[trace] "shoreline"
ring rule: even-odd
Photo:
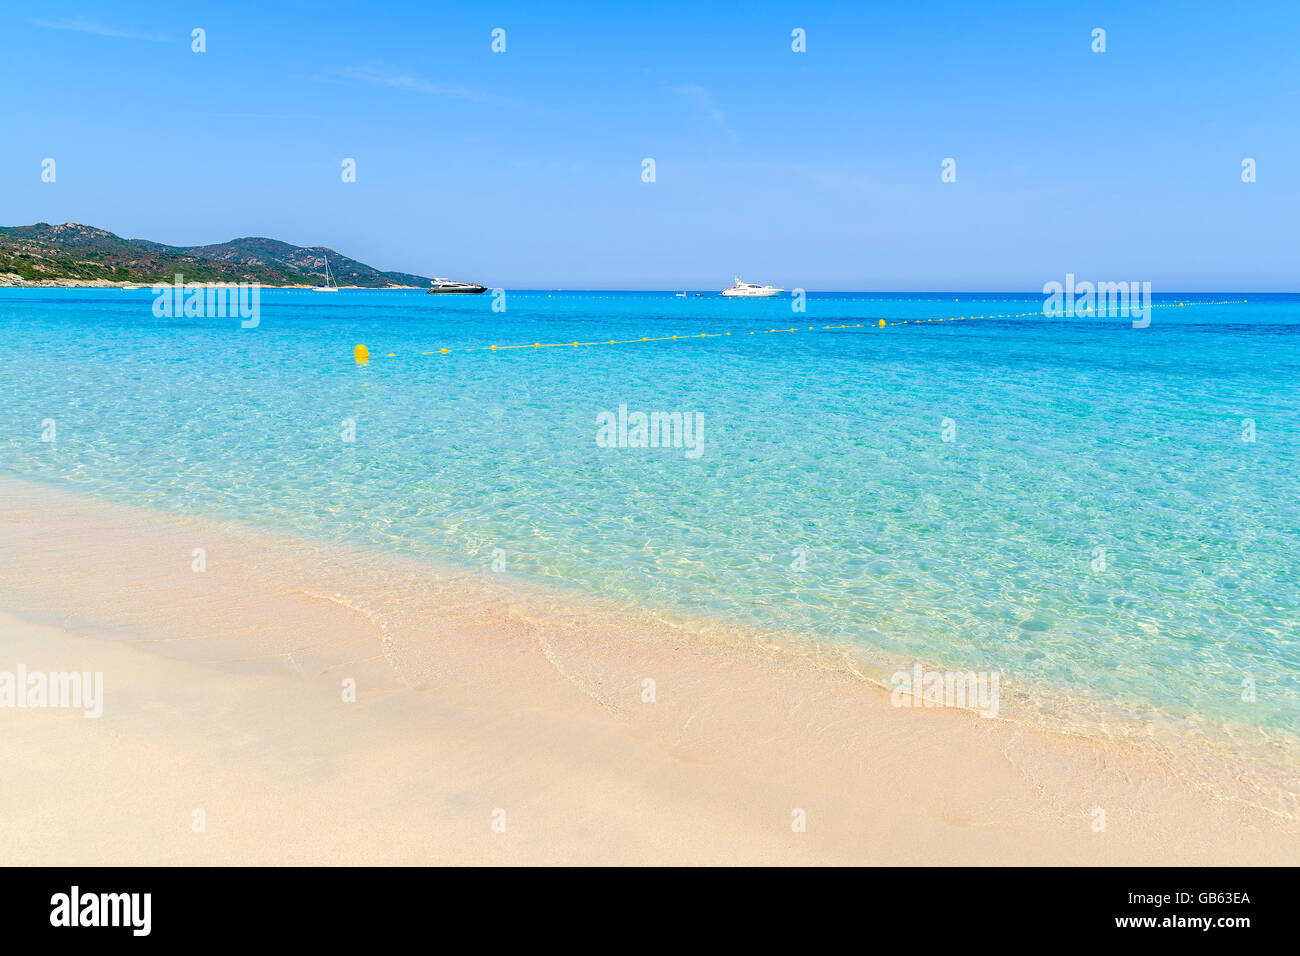
[[[37,288],[80,289],[117,289],[125,291],[150,290],[156,285],[172,286],[172,282],[117,282],[105,280],[52,280],[25,281],[14,283],[0,282],[0,288],[32,289]],[[426,286],[393,285],[380,287],[339,285],[338,290],[361,291],[423,290]],[[317,287],[308,284],[276,285],[261,283],[258,288],[272,290],[313,290]],[[241,280],[229,280],[222,282],[211,281],[186,283],[197,287],[218,287],[236,284]]]
[[[891,708],[888,692],[824,647],[795,648],[755,642],[738,628],[566,597],[398,558],[101,501],[15,479],[0,478],[0,668],[103,670],[105,705],[99,721],[56,710],[0,710],[0,719],[17,721],[18,786],[0,799],[0,834],[18,863],[185,862],[808,863],[1254,864],[1294,860],[1300,851],[1296,819],[1218,795],[1201,770],[1148,743],[1073,735],[957,710]],[[189,830],[189,813],[205,804],[224,808],[204,835]],[[105,832],[122,835],[118,847],[89,850]],[[357,701],[341,701],[339,681],[356,680]],[[807,832],[791,830],[793,811],[806,811]],[[506,833],[490,828],[496,809],[506,810]],[[204,549],[206,571],[191,570],[194,548]],[[1098,808],[1106,813],[1106,831],[1093,832]]]
[[[917,301],[950,302],[950,296],[966,297],[977,300],[1041,302],[1045,295],[1038,290],[1004,291],[971,291],[967,290],[933,291],[916,290],[890,291],[867,289],[807,289],[805,294],[835,296],[881,296],[892,300],[915,296]],[[150,289],[157,284],[172,285],[175,279],[160,282],[56,279],[5,281],[14,274],[0,275],[0,289],[26,289],[43,288],[88,289],[105,288],[130,290]],[[675,286],[656,289],[615,289],[572,287],[522,287],[514,292],[590,293],[597,294],[628,293],[646,293],[675,297],[684,290]],[[1247,296],[1300,296],[1300,290],[1259,291],[1255,290],[1207,290],[1199,291],[1171,290],[1154,292],[1152,296],[1170,300],[1186,297],[1218,295]],[[410,285],[368,286],[338,285],[339,290],[358,291],[427,290],[428,286]],[[313,290],[315,286],[308,284],[276,285],[261,283],[261,289],[286,290]],[[685,289],[693,296],[697,293],[706,298],[720,296],[720,291],[707,287]],[[214,281],[191,283],[199,286],[222,285]],[[240,280],[228,280],[225,284],[236,283]]]

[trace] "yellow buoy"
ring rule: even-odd
[[[354,351],[354,357],[357,364],[366,364],[369,360],[369,355],[367,347],[363,344],[356,344]]]
[[[882,319],[878,321],[878,326],[882,328],[886,326],[886,320]]]

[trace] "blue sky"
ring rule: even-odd
[[[1113,3],[711,4],[465,4],[326,2],[292,3],[3,3],[0,16],[0,77],[6,91],[0,155],[0,224],[77,221],[174,244],[200,244],[253,234],[330,247],[376,266],[519,288],[723,288],[734,275],[787,288],[1032,290],[1069,272],[1090,280],[1151,280],[1154,290],[1298,290],[1300,209],[1300,3]],[[207,53],[191,53],[192,28],[206,29]],[[1241,182],[1241,161],[1256,159],[1258,182]],[[791,52],[792,29],[806,30],[807,53]],[[357,182],[341,182],[342,159],[356,159]],[[940,182],[941,162],[956,159],[957,182]],[[41,182],[43,158],[56,159],[56,183]],[[506,30],[506,53],[492,53],[492,29]],[[1106,53],[1092,53],[1092,30],[1106,29]],[[641,182],[642,159],[656,160],[656,182]]]

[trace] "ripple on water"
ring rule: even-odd
[[[1054,713],[1123,710],[1138,720],[1162,714],[1186,736],[1200,720],[1223,736],[1289,741],[1300,731],[1299,608],[1300,299],[1252,297],[1250,305],[1155,322],[1144,336],[1117,322],[988,321],[772,338],[743,336],[632,347],[420,355],[426,349],[514,342],[637,338],[651,330],[771,328],[789,305],[613,296],[596,301],[518,297],[504,314],[476,302],[427,304],[420,297],[341,293],[327,310],[307,297],[268,291],[255,333],[210,320],[153,320],[148,301],[114,293],[39,294],[5,289],[0,327],[29,343],[8,357],[0,388],[0,469],[156,508],[240,520],[477,568],[500,549],[508,573],[618,600],[663,607],[863,649],[884,658],[1007,672],[1014,684],[1052,688]],[[703,413],[706,453],[596,446],[596,414],[619,408]],[[809,325],[821,314],[939,317],[940,302],[865,302],[809,297]],[[358,340],[399,356],[359,368],[347,358]],[[1001,302],[962,303],[963,313],[1008,312]],[[58,442],[40,443],[37,424],[57,419]],[[1256,421],[1255,442],[1242,441],[1242,419]],[[344,419],[355,421],[356,442],[341,440]],[[954,421],[955,441],[943,441],[943,419]]]

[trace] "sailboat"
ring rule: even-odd
[[[333,283],[333,279],[329,268],[328,257],[324,255],[325,267],[325,272],[326,278],[325,285],[313,287],[312,291],[319,292],[338,292],[338,287]]]

